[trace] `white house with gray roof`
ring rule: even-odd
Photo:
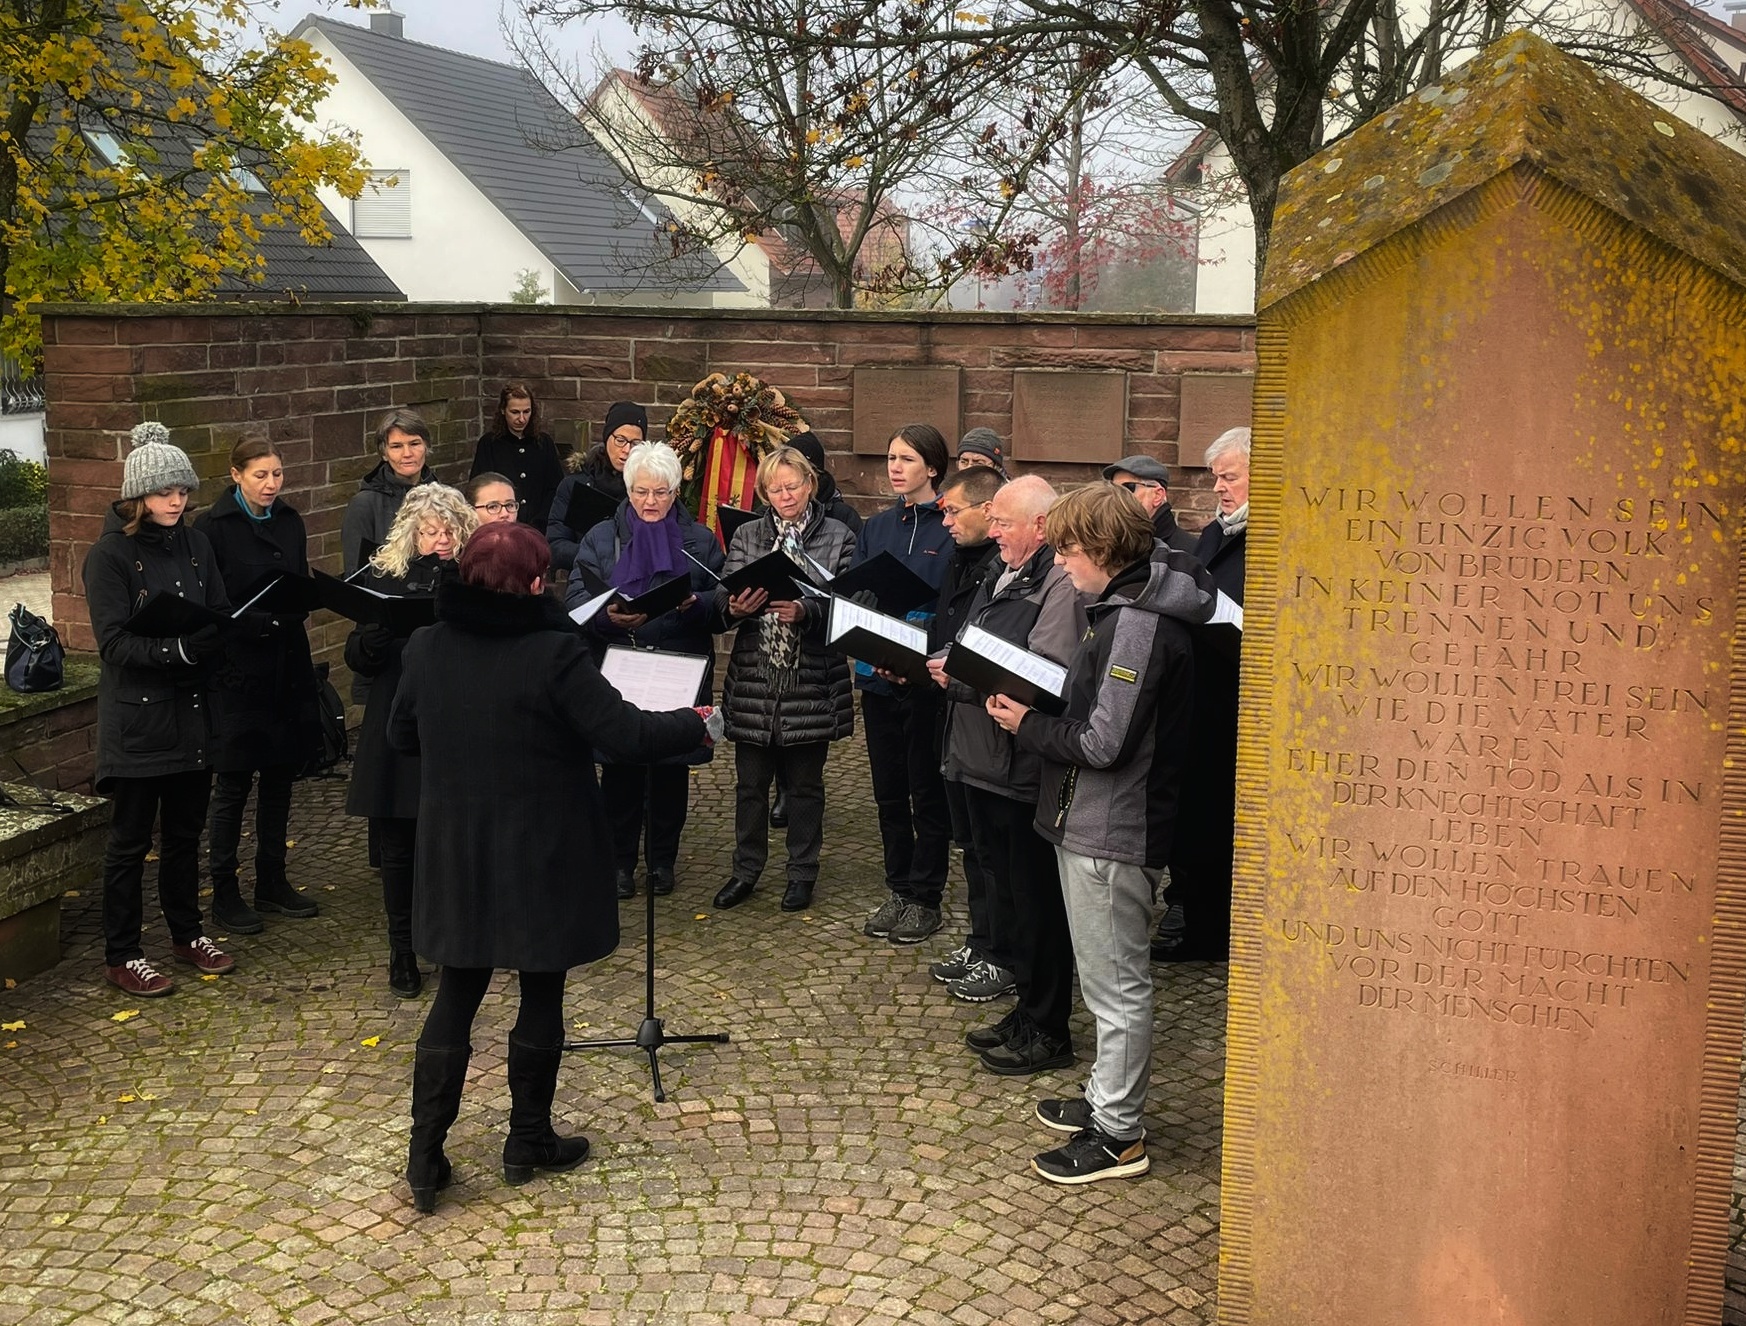
[[[324,193],[324,201],[410,301],[506,302],[524,270],[535,272],[548,303],[665,304],[692,307],[744,302],[744,288],[724,267],[692,258],[676,263],[661,232],[671,218],[663,209],[640,202],[616,162],[584,135],[576,121],[530,73],[512,66],[406,39],[400,15],[378,11],[367,28],[312,14],[292,32],[324,56],[337,79],[320,111],[330,121],[355,131],[373,181],[355,202]]]

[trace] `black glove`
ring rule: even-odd
[[[205,657],[209,657],[218,650],[220,642],[220,627],[216,624],[209,624],[188,635],[180,638],[179,647],[182,654],[191,663],[197,663]]]
[[[879,604],[875,590],[865,589],[849,596],[849,601],[860,607],[873,611],[879,611]]]
[[[262,639],[269,638],[279,629],[280,621],[276,614],[262,610],[250,610],[243,613],[240,620],[248,639]]]
[[[358,642],[361,653],[371,662],[379,664],[385,662],[393,646],[394,636],[386,626],[377,623],[360,626],[358,632]]]

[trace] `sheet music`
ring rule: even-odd
[[[1221,591],[1217,591],[1214,610],[1208,624],[1233,624],[1240,632],[1243,627],[1244,615],[1242,606]]]
[[[618,592],[616,588],[609,588],[608,590],[583,603],[569,613],[570,618],[578,625],[586,625]]]
[[[973,624],[966,626],[959,639],[962,644],[1017,676],[1038,686],[1056,696],[1064,695],[1068,669],[1023,649]]]
[[[601,669],[601,674],[617,688],[623,698],[645,712],[662,712],[693,707],[709,661],[704,657],[613,646],[608,648]]]
[[[927,656],[927,632],[908,623],[861,606],[841,597],[833,599],[827,639],[833,642],[850,630],[860,628],[895,642],[912,651]]]

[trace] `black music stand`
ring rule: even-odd
[[[646,931],[645,964],[646,996],[645,1015],[634,1038],[602,1039],[564,1042],[560,1048],[565,1052],[592,1049],[634,1047],[647,1052],[655,1102],[665,1102],[666,1096],[660,1074],[658,1052],[664,1045],[698,1043],[725,1044],[731,1042],[728,1033],[717,1033],[673,1036],[665,1034],[662,1020],[655,1015],[655,893],[645,879],[646,907]]]

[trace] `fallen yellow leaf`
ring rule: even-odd
[[[108,1116],[102,1115],[97,1117],[97,1123],[101,1125],[108,1123]]]
[[[79,890],[68,890],[62,895],[67,898],[77,898],[81,896]],[[12,988],[12,984],[9,980],[8,988]]]
[[[258,1115],[259,1111],[251,1108],[243,1111],[246,1115],[253,1116]]]
[[[296,845],[296,840],[287,840],[285,844],[287,849],[294,848]]]
[[[9,977],[4,979],[4,988],[8,990],[15,989],[17,983],[15,979]]]
[[[139,1100],[148,1101],[158,1099],[154,1093],[146,1092],[139,1092]]]
[[[145,860],[148,862],[155,862],[159,860],[159,854],[155,851],[148,851]]]
[[[201,975],[200,979],[209,982],[219,980],[218,975],[214,973],[206,973]]]
[[[20,1020],[18,1021],[0,1023],[0,1031],[11,1032],[21,1031],[26,1029],[26,1022]]]
[[[118,1103],[131,1103],[136,1100],[136,1096],[131,1093],[122,1093],[117,1098]]]
[[[380,1035],[375,1035],[361,1040],[360,1044],[365,1047],[369,1048],[373,1048],[379,1045],[381,1039]]]
[[[699,913],[694,916],[694,920],[701,921],[708,919],[708,914],[704,913]]]
[[[16,1048],[19,1043],[15,1040],[6,1042],[5,1048],[9,1049]]]
[[[140,1009],[125,1009],[117,1012],[111,1016],[111,1020],[118,1023],[124,1022],[140,1015]]]

